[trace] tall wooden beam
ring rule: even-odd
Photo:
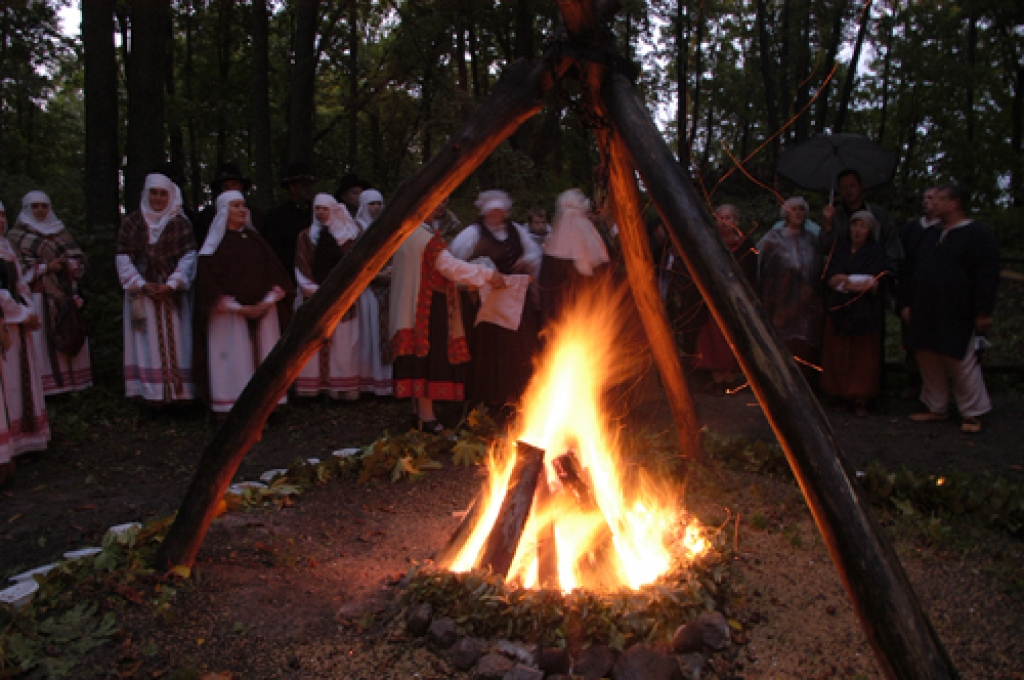
[[[935,680],[960,677],[914,593],[896,553],[872,515],[867,501],[855,483],[826,417],[739,268],[704,211],[693,188],[654,125],[639,94],[628,80],[617,74],[606,77],[601,96],[615,132],[624,143],[706,302],[736,355],[783,448],[882,668],[890,678]]]
[[[685,379],[674,336],[657,286],[656,271],[642,214],[642,210],[634,167],[618,136],[607,130],[596,130],[604,162],[609,171],[610,193],[629,284],[664,387],[684,457],[695,460],[701,460],[700,427],[691,393]]]
[[[369,230],[354,245],[311,299],[303,304],[273,350],[261,364],[205,450],[181,506],[157,556],[157,566],[192,565],[222,497],[246,453],[258,441],[267,418],[312,355],[330,337],[338,321],[411,232],[426,219],[435,206],[450,193],[524,121],[539,111],[555,75],[548,66],[521,60],[509,65],[493,92],[464,127],[434,158],[397,188],[391,201]]]

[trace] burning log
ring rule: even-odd
[[[544,451],[520,441],[516,443],[516,460],[508,490],[494,525],[481,551],[477,566],[484,569],[490,569],[493,573],[507,576],[517,549],[530,512],[534,504],[538,481],[543,470]]]
[[[545,521],[538,531],[536,544],[538,567],[538,583],[541,588],[550,589],[559,589],[558,556],[554,522],[551,515],[550,506],[552,499],[552,494],[546,473],[542,467],[534,499],[534,513],[545,513]]]

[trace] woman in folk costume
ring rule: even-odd
[[[856,415],[868,416],[867,402],[881,393],[882,334],[884,330],[884,318],[879,290],[883,276],[889,273],[886,253],[879,241],[881,230],[878,221],[869,210],[854,212],[850,219],[850,244],[842,240],[836,242],[824,276],[829,288],[829,304],[823,342],[821,388],[826,393],[852,402]]]
[[[146,177],[139,208],[124,219],[120,227],[115,261],[121,284],[125,291],[124,314],[124,373],[127,396],[160,403],[195,399],[196,392],[192,377],[192,305],[190,292],[195,278],[197,256],[193,228],[183,212],[180,188],[163,174],[153,173]]]
[[[464,262],[452,256],[443,237],[422,224],[401,245],[393,258],[392,275],[392,303],[390,307],[391,351],[394,358],[394,395],[400,398],[414,398],[421,429],[436,433],[443,430],[434,413],[434,400],[461,401],[465,399],[464,366],[471,359],[463,325],[457,283],[475,287],[504,288],[505,278],[491,268]]]
[[[217,211],[206,240],[199,253],[195,290],[195,306],[193,336],[193,368],[196,387],[215,413],[223,413],[230,410],[259,365],[271,350],[291,317],[294,288],[290,277],[271,248],[252,226],[243,195],[235,190],[219,194],[216,202]]]
[[[550,232],[544,244],[544,254],[539,278],[540,302],[542,325],[547,325],[559,317],[567,305],[586,288],[606,276],[610,259],[604,243],[589,217],[590,203],[581,190],[571,189],[560,194],[556,202],[556,212]]]
[[[490,190],[481,193],[475,204],[479,211],[478,221],[459,234],[451,245],[452,255],[467,261],[489,261],[501,274],[514,275],[508,280],[509,290],[495,296],[492,304],[484,300],[474,322],[472,385],[471,394],[491,408],[508,407],[516,402],[524,390],[532,372],[532,360],[538,344],[537,316],[528,308],[528,288],[531,280],[536,281],[544,253],[530,236],[526,227],[512,223],[509,218],[511,199],[504,191]]]
[[[32,292],[32,306],[43,323],[42,331],[33,335],[40,363],[44,393],[50,395],[85,389],[93,385],[88,342],[82,333],[64,333],[69,321],[78,317],[79,313],[72,306],[81,307],[82,301],[77,292],[77,283],[85,273],[85,256],[59,218],[54,214],[49,197],[41,191],[32,191],[25,195],[17,222],[8,235],[8,239],[18,257],[26,280]]]
[[[762,302],[776,329],[794,356],[804,364],[804,374],[809,380],[816,380],[814,373],[805,369],[818,361],[823,327],[822,264],[817,238],[806,226],[808,207],[804,198],[797,197],[786,200],[780,211],[786,225],[782,228],[770,230],[757,245],[759,252],[759,275]]]
[[[13,457],[25,452],[45,450],[50,437],[50,432],[37,356],[31,334],[42,326],[31,304],[31,292],[22,277],[16,256],[5,235],[7,225],[5,208],[0,202],[0,308],[5,326],[3,335],[3,359],[0,365],[3,381],[3,402],[0,406],[4,417],[0,422],[0,463],[0,486],[14,474]]]
[[[717,322],[712,315],[705,310],[704,318],[697,336],[697,357],[695,368],[710,371],[712,381],[710,387],[713,393],[728,394],[742,376],[739,364]],[[757,289],[757,252],[752,241],[742,232],[739,209],[732,205],[726,204],[718,207],[715,211],[716,222],[719,233],[740,267],[751,287]]]
[[[299,300],[309,299],[318,289],[330,272],[354,243],[360,232],[346,207],[329,194],[316,194],[313,204],[314,216],[313,224],[299,235],[296,248],[295,269]],[[360,328],[356,315],[356,305],[352,306],[336,326],[331,338],[309,362],[296,380],[296,393],[301,396],[314,396],[320,393],[325,393],[336,399],[356,400],[359,396],[360,377],[359,370],[360,363],[359,348]]]
[[[388,326],[390,299],[390,268],[385,268],[359,297],[356,304],[360,333],[359,349],[360,357],[360,390],[379,395],[392,395],[392,370]],[[359,208],[354,219],[363,234],[383,210],[383,195],[375,189],[364,189],[359,196]]]

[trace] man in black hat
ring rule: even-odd
[[[314,174],[309,163],[300,162],[289,164],[286,175],[281,181],[281,186],[288,191],[289,197],[284,203],[270,210],[267,214],[263,229],[259,229],[261,234],[270,245],[294,281],[295,275],[295,256],[297,240],[300,233],[311,226],[313,214],[312,207]]]
[[[345,205],[353,219],[359,208],[359,198],[362,191],[371,188],[371,184],[354,173],[349,173],[343,176],[335,193],[335,198],[340,202]]]
[[[192,221],[197,245],[201,248],[204,243],[210,227],[216,214],[216,198],[225,191],[234,190],[246,193],[252,188],[252,181],[241,173],[239,166],[233,162],[224,162],[218,166],[214,179],[210,184],[211,196],[211,203],[202,209]],[[251,219],[255,228],[260,231],[264,221],[264,216],[262,212],[249,205]]]

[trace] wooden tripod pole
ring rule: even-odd
[[[829,422],[727,248],[701,208],[696,193],[661,136],[635,88],[620,73],[607,76],[600,96],[612,125],[647,186],[675,244],[740,363],[783,448],[882,668],[890,678],[935,680],[960,677],[914,593],[896,553],[872,515],[862,492],[853,482]]]
[[[604,162],[609,171],[610,193],[629,284],[665,390],[684,457],[699,461],[702,457],[698,420],[694,403],[685,379],[677,348],[656,282],[656,271],[642,215],[642,209],[633,166],[618,137],[607,130],[598,129],[596,133]]]
[[[303,304],[273,350],[259,367],[205,450],[175,519],[155,559],[158,567],[192,566],[220,501],[244,456],[259,439],[267,418],[309,359],[332,334],[336,324],[406,238],[427,217],[434,207],[457,187],[505,139],[543,106],[543,98],[557,76],[548,65],[519,60],[510,65],[493,91],[462,130],[437,155],[396,189],[394,198],[371,227],[354,245],[311,299]]]

